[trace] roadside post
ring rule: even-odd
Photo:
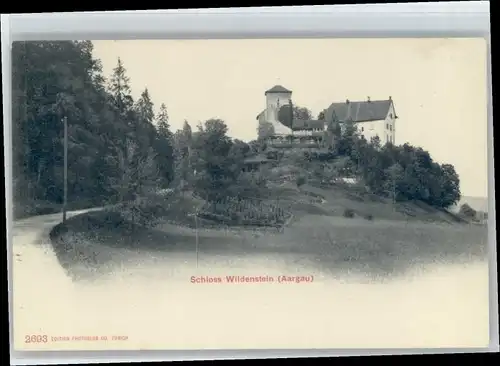
[[[63,208],[63,223],[67,222],[66,221],[67,205],[67,193],[68,189],[67,185],[68,163],[68,142],[67,123],[67,119],[66,115],[63,119],[64,127],[64,187]]]

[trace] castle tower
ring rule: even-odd
[[[280,107],[289,103],[290,98],[291,100],[292,91],[289,90],[280,85],[276,85],[265,92],[266,100],[266,117],[267,121],[272,122],[278,122],[278,112]]]

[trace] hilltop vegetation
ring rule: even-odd
[[[88,41],[61,41],[57,42],[17,42],[13,48],[13,138],[14,202],[16,217],[60,210],[63,196],[63,117],[67,118],[69,130],[68,202],[70,208],[114,204],[114,210],[133,225],[152,224],[159,216],[189,223],[187,208],[183,219],[172,211],[179,210],[179,198],[205,219],[229,224],[282,225],[296,212],[307,209],[331,215],[377,217],[377,204],[379,216],[387,218],[412,217],[411,210],[417,212],[415,202],[429,210],[441,211],[460,200],[459,179],[452,165],[435,163],[428,152],[408,144],[380,146],[379,140],[366,141],[351,123],[343,131],[335,130],[336,140],[323,154],[292,150],[286,156],[267,147],[264,141],[245,142],[229,137],[225,120],[209,119],[194,129],[185,120],[182,129],[172,133],[166,104],[161,104],[156,115],[149,91],[145,88],[139,98],[134,100],[124,64],[119,59],[111,76],[107,79],[103,76],[100,61],[92,57],[92,44]],[[266,154],[274,158],[279,166],[248,174],[242,171],[245,159],[256,154]],[[334,182],[340,177],[357,177],[358,183],[350,188]],[[160,190],[170,188],[169,198],[160,199]],[[291,188],[283,188],[286,181]]]
[[[421,148],[413,146],[407,143],[398,146],[388,143],[381,147],[378,137],[366,142],[364,137],[358,133],[356,125],[347,122],[345,127],[336,139],[336,143],[330,148],[327,154],[317,160],[323,161],[317,169],[316,175],[324,179],[331,179],[337,176],[356,177],[370,192],[380,196],[391,197],[395,202],[412,201],[420,201],[437,208],[448,208],[460,199],[460,183],[459,178],[452,164],[440,164],[434,161],[428,152]],[[313,155],[306,160],[310,162],[315,160]]]

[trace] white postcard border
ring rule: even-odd
[[[448,2],[284,7],[172,10],[111,12],[24,14],[2,15],[2,54],[4,134],[8,269],[9,275],[9,310],[12,305],[12,206],[11,69],[11,42],[24,40],[125,39],[301,38],[333,37],[337,38],[412,37],[484,37],[488,43],[488,137],[489,216],[490,322],[490,346],[486,348],[456,349],[432,349],[266,350],[144,351],[77,351],[73,352],[33,351],[13,351],[12,314],[10,310],[10,323],[11,365],[82,363],[132,362],[179,360],[237,359],[247,359],[411,354],[493,352],[499,352],[498,324],[496,242],[494,190],[493,136],[489,1],[474,1],[469,2]]]

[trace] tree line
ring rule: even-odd
[[[434,207],[447,208],[459,201],[461,196],[459,177],[452,164],[440,164],[434,161],[428,151],[407,143],[398,146],[388,142],[382,146],[379,137],[372,138],[369,142],[359,131],[356,124],[348,120],[341,129],[336,125],[329,126],[328,130],[334,137],[328,153],[322,157],[329,163],[321,165],[320,175],[324,177],[338,176],[359,178],[364,185],[373,193],[382,196],[390,197],[395,201],[409,201],[416,200],[424,202]]]
[[[127,201],[151,189],[184,186],[189,182],[203,197],[212,198],[225,189],[234,188],[243,160],[250,152],[250,145],[227,137],[227,125],[221,120],[208,120],[193,131],[188,121],[184,121],[183,128],[172,133],[166,104],[161,104],[156,115],[149,91],[145,88],[137,100],[132,97],[130,80],[120,58],[108,79],[104,76],[101,62],[93,56],[93,44],[89,41],[17,42],[13,44],[12,104],[13,180],[14,206],[29,207],[41,202],[62,204],[64,183],[63,148],[63,117],[68,121],[68,202],[88,206]]]
[[[132,98],[130,82],[120,58],[109,79],[103,76],[101,62],[92,56],[93,47],[91,41],[69,41],[45,42],[17,42],[13,44],[12,54],[13,62],[12,87],[13,187],[15,206],[29,205],[39,201],[62,203],[63,194],[63,117],[68,120],[68,201],[94,204],[125,199],[153,184],[166,185],[173,180],[173,148],[168,116],[165,105],[161,106],[156,117],[149,92],[146,88],[137,100]]]

